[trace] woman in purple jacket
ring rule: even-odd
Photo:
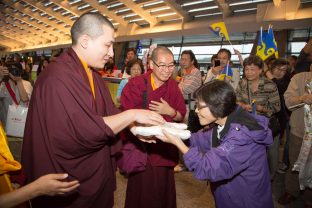
[[[195,94],[197,103],[196,112],[198,114],[201,125],[214,125],[209,130],[192,134],[190,140],[191,146],[187,147],[181,140],[165,132],[165,136],[159,139],[165,142],[171,143],[179,148],[184,155],[185,163],[189,170],[193,171],[196,178],[200,180],[209,180],[211,183],[211,189],[214,195],[216,203],[216,207],[227,208],[243,207],[250,208],[269,208],[273,207],[270,179],[266,153],[266,149],[273,141],[271,131],[268,127],[268,119],[263,116],[256,115],[252,115],[236,105],[236,96],[232,87],[224,81],[215,80],[206,84],[199,88]]]

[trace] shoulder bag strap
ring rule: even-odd
[[[16,96],[9,83],[10,82],[5,82],[5,85],[13,101],[17,106],[18,104],[18,102],[17,101]]]

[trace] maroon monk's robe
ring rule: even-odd
[[[116,114],[117,110],[114,105],[108,90],[102,78],[95,72],[93,72],[95,91],[95,100],[92,94],[91,88],[84,68],[73,49],[69,49],[53,62],[49,64],[48,68],[41,73],[35,85],[30,104],[26,123],[23,146],[22,157],[22,164],[26,173],[27,181],[31,182],[43,175],[51,173],[69,173],[69,180],[77,180],[81,183],[77,190],[65,195],[52,197],[39,197],[32,202],[34,207],[46,208],[51,207],[55,208],[60,207],[84,208],[113,207],[113,193],[116,187],[115,170],[115,164],[112,155],[112,150],[116,141],[115,136],[111,129],[104,122],[102,117]]]
[[[176,197],[173,167],[178,163],[179,157],[178,149],[173,145],[157,140],[156,144],[143,143],[148,153],[148,163],[145,171],[129,175],[127,189],[125,207],[128,208],[144,208],[148,207],[163,208],[172,208],[176,207]],[[157,89],[153,91],[151,84],[151,73],[146,73],[146,74],[130,79],[126,86],[124,88],[121,97],[121,106],[122,110],[143,108],[143,92],[147,89],[147,108],[151,101],[156,101],[161,102],[159,98],[163,98],[172,107],[184,117],[186,112],[186,108],[183,96],[181,93],[175,80],[170,79]],[[169,122],[174,121],[170,116],[164,115],[164,119]],[[135,137],[128,133],[127,137]],[[128,138],[130,141],[135,138]]]

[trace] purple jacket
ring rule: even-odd
[[[229,115],[224,128],[220,134],[219,146],[212,148],[213,129],[205,132],[193,133],[190,139],[191,146],[188,152],[184,156],[185,163],[190,170],[193,171],[196,178],[202,180],[209,180],[211,183],[211,189],[214,195],[216,203],[216,207],[225,208],[240,208],[244,207],[249,208],[269,208],[273,207],[271,187],[268,165],[267,160],[266,149],[273,141],[271,131],[268,127],[268,119],[262,116],[254,116],[244,111],[238,107],[235,112]]]

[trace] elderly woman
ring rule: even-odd
[[[236,105],[236,96],[234,90],[228,83],[218,80],[214,80],[202,86],[195,94],[197,105],[196,109],[201,125],[205,125],[214,124],[214,127],[206,131],[192,134],[190,140],[191,146],[187,147],[180,138],[176,138],[166,132],[164,137],[159,137],[162,141],[170,143],[178,147],[180,151],[184,154],[185,163],[189,170],[193,171],[196,178],[200,180],[207,180],[211,181],[211,188],[214,195],[217,207],[227,208],[244,207],[262,208],[263,207],[269,208],[273,206],[269,172],[266,155],[266,147],[272,143],[272,137],[271,132],[268,128],[268,119],[262,116],[250,114],[240,107]]]
[[[260,58],[256,56],[250,56],[244,60],[244,73],[245,77],[240,80],[238,87],[236,90],[237,101],[240,106],[246,110],[251,112],[271,118],[275,114],[280,111],[280,99],[278,91],[276,84],[272,81],[263,76],[263,72],[264,64]],[[270,146],[268,153],[269,163],[270,169],[271,179],[273,179],[277,170],[278,166],[278,158],[279,136],[279,130],[273,131],[272,127],[272,133],[274,138],[274,142],[272,146]],[[278,126],[278,120],[276,119],[277,124],[274,126]]]
[[[135,59],[135,60],[129,62],[128,65],[128,69],[127,67],[126,72],[129,76],[130,74],[130,78],[124,78],[120,83],[117,92],[116,98],[119,103],[122,91],[126,84],[128,83],[129,79],[140,75],[143,74],[144,70],[144,68],[142,62],[139,60]]]

